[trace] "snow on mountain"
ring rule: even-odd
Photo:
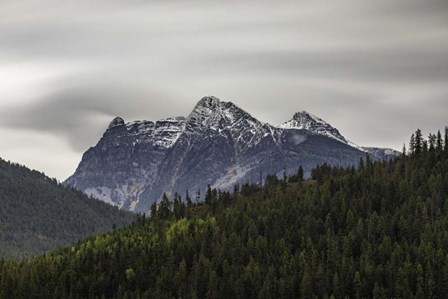
[[[118,206],[123,209],[147,212],[151,203],[159,200],[164,192],[168,193],[203,190],[209,185],[223,189],[230,188],[236,183],[259,181],[260,175],[283,173],[284,169],[293,174],[301,164],[307,173],[317,164],[327,163],[345,166],[356,164],[368,151],[374,158],[388,157],[390,151],[378,149],[361,148],[348,141],[341,135],[337,129],[318,117],[304,111],[296,113],[291,120],[279,126],[274,126],[261,122],[233,103],[222,101],[215,97],[209,96],[201,99],[187,117],[170,118],[157,121],[134,121],[126,123],[121,117],[114,118],[97,145],[91,148],[84,154],[81,162],[76,171],[65,183],[102,200]]]
[[[120,127],[126,128],[120,135],[127,136],[131,136],[135,138],[134,146],[139,143],[149,143],[153,146],[156,146],[164,148],[171,148],[185,129],[186,122],[186,118],[182,117],[170,118],[160,120],[155,122],[149,121],[134,121],[125,123],[123,119],[117,116],[110,124],[105,134],[112,130],[115,130]]]
[[[124,121],[121,117],[117,117],[113,119],[109,125],[108,129],[114,128],[115,127],[124,125]]]
[[[248,113],[231,102],[220,101],[217,97],[209,96],[200,100],[188,117],[186,128],[188,132],[199,134],[203,133],[203,130],[212,130],[217,132],[222,135],[228,133],[239,148],[241,150],[250,148],[259,143],[263,139],[269,136],[272,138],[272,130],[270,125],[261,122],[253,117]]]
[[[348,142],[340,133],[337,129],[331,126],[331,125],[320,118],[310,113],[305,111],[301,111],[294,114],[293,119],[279,126],[279,128],[288,129],[297,129],[306,130],[314,134],[326,136],[347,144]]]
[[[155,146],[166,148],[172,147],[185,129],[186,121],[185,117],[178,117],[174,118],[169,118],[160,120],[154,123],[149,121],[136,121],[126,124],[127,131],[130,135],[139,136],[142,138],[137,140],[138,143],[141,140],[149,141]]]
[[[361,147],[362,150],[375,158],[381,160],[387,159],[392,157],[396,157],[400,155],[400,152],[393,149],[388,148],[368,147]]]

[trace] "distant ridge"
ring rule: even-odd
[[[9,257],[18,258],[42,253],[50,249],[66,245],[88,235],[109,230],[114,226],[120,227],[129,223],[135,219],[132,214],[120,211],[116,208],[93,199],[78,191],[65,187],[56,181],[37,171],[33,171],[23,166],[5,161],[0,158],[0,257]]]

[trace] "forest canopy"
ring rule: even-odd
[[[19,258],[43,253],[48,250],[67,245],[81,238],[92,234],[109,230],[115,225],[122,226],[131,223],[136,217],[130,213],[123,212],[114,207],[95,199],[90,198],[81,192],[66,187],[54,180],[37,171],[33,171],[23,166],[5,161],[0,158],[0,257],[8,257]]]
[[[118,229],[81,240],[68,247],[52,251],[42,256],[22,261],[2,260],[0,264],[0,298],[62,297],[67,298],[349,298],[447,298],[448,292],[448,132],[432,134],[426,140],[418,129],[404,153],[395,160],[373,161],[368,157],[361,160],[358,167],[343,168],[321,165],[312,170],[311,178],[305,180],[300,168],[294,176],[281,179],[272,176],[266,179],[263,185],[247,184],[236,186],[231,193],[208,188],[203,202],[195,202],[187,192],[183,200],[178,193],[171,198],[165,195],[160,205],[153,205],[150,218],[140,215],[130,227]]]

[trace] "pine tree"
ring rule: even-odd
[[[410,138],[409,147],[409,152],[410,154],[414,154],[415,152],[415,147],[416,143],[415,138],[415,134],[412,134]]]
[[[151,204],[150,211],[151,219],[155,219],[157,216],[157,203],[155,202]]]
[[[437,145],[436,147],[438,152],[442,152],[443,148],[443,143],[442,136],[440,130],[438,130],[437,135]]]
[[[206,294],[206,298],[209,299],[214,299],[218,298],[218,279],[215,271],[213,270],[210,272],[208,284],[208,289]]]
[[[189,192],[190,191],[186,190],[186,198],[187,206],[190,207],[191,207],[193,203],[192,202],[191,198],[189,194]]]
[[[168,219],[169,216],[171,211],[171,203],[168,198],[165,192],[162,197],[158,211],[158,215],[160,219]]]
[[[212,190],[210,184],[207,187],[207,189],[204,201],[207,205],[211,206],[213,201],[213,195]]]
[[[444,151],[447,152],[448,152],[448,126],[446,128],[445,126],[445,131],[444,146]]]
[[[429,150],[432,151],[436,149],[437,143],[436,145],[437,139],[436,135],[435,135],[431,133],[428,136],[428,138]]]
[[[283,169],[283,178],[281,182],[282,189],[285,190],[287,184],[288,178],[286,168],[285,166]]]
[[[302,166],[300,165],[298,169],[297,176],[299,181],[303,181],[304,179],[304,171]]]
[[[415,154],[420,154],[422,152],[423,148],[423,140],[422,133],[420,129],[416,129],[418,130],[415,133],[415,144],[414,148]]]
[[[364,160],[362,156],[359,161],[359,169],[362,170],[364,169]]]
[[[357,272],[356,270],[355,275],[353,281],[353,287],[354,293],[356,298],[361,298],[362,288],[361,276],[358,270]]]

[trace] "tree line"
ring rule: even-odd
[[[263,184],[243,184],[228,192],[209,187],[202,202],[196,203],[187,192],[184,199],[177,193],[171,197],[165,194],[159,205],[152,205],[150,216],[140,215],[132,225],[80,240],[68,247],[49,252],[42,256],[22,261],[0,260],[0,298],[7,298],[317,298],[447,298],[448,292],[448,133],[431,135],[425,140],[418,129],[400,157],[386,161],[373,161],[367,156],[360,160],[358,167],[341,168],[323,164],[313,170],[310,178],[305,179],[300,168],[294,176],[280,178],[268,176]]]

